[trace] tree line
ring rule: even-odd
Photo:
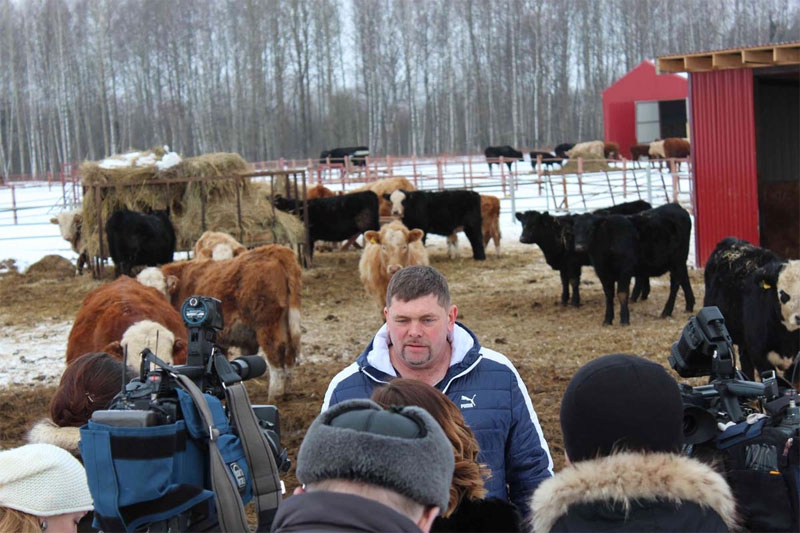
[[[59,171],[63,164],[98,159],[123,151],[165,145],[187,157],[212,152],[239,152],[247,161],[315,157],[323,148],[367,144],[374,154],[415,155],[477,152],[490,143],[532,148],[603,137],[601,91],[643,60],[663,55],[797,40],[800,35],[800,4],[793,0],[427,0],[105,0],[0,0],[0,175]]]

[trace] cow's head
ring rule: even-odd
[[[392,206],[391,212],[392,216],[401,217],[401,219],[404,215],[404,207],[403,203],[407,196],[405,190],[401,189],[397,189],[390,194],[384,194],[383,197],[387,200],[391,202]]]
[[[412,257],[413,250],[411,244],[421,240],[424,235],[423,231],[419,229],[408,230],[402,223],[395,221],[382,227],[380,232],[372,231],[365,232],[365,237],[371,245],[380,246],[379,256],[381,269],[391,276],[402,268],[411,264],[416,264]]]
[[[174,333],[159,323],[148,320],[142,320],[131,325],[125,332],[121,340],[113,342],[106,346],[103,351],[121,358],[127,350],[128,357],[137,355],[147,347],[160,359],[170,364],[185,364],[187,344],[183,339],[175,339]]]
[[[800,330],[800,260],[792,260],[784,264],[777,276],[776,290],[782,318],[782,323],[787,330],[792,331],[796,331]]]
[[[526,244],[534,244],[539,242],[539,237],[542,230],[552,218],[547,212],[540,213],[537,211],[527,211],[522,213],[518,212],[515,215],[522,225],[522,232],[519,241]]]
[[[574,239],[574,249],[578,252],[586,252],[597,227],[601,224],[604,218],[589,213],[580,215],[574,217],[572,227],[572,236]]]
[[[143,285],[154,288],[164,295],[167,301],[171,301],[173,297],[177,294],[179,285],[179,276],[172,274],[165,276],[159,267],[147,267],[140,272],[136,277],[137,281]],[[174,263],[171,265],[176,265],[174,271],[179,272],[177,265],[182,265],[189,262],[185,261],[180,263]]]
[[[82,212],[79,210],[72,210],[74,211],[62,212],[55,217],[51,218],[50,222],[59,226],[60,233],[63,239],[71,243],[73,250],[79,253],[78,244],[81,238],[82,222]]]

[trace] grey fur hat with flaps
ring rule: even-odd
[[[432,505],[447,509],[454,466],[454,454],[452,445],[435,419],[423,409],[414,406],[394,407],[385,410],[371,400],[351,400],[337,404],[319,415],[311,425],[301,445],[297,459],[296,477],[303,484],[335,479],[341,479],[366,483],[393,490],[423,505]]]

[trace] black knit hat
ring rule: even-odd
[[[443,510],[448,506],[455,459],[452,445],[435,419],[423,409],[415,406],[395,407],[385,410],[371,400],[350,400],[335,405],[319,415],[309,428],[298,452],[296,477],[303,484],[335,479],[343,479],[367,483],[395,491],[423,505],[434,505]]]
[[[683,405],[676,380],[661,365],[633,355],[614,354],[599,357],[580,368],[567,386],[561,406],[560,417],[565,449],[571,462],[575,462],[607,455],[618,449],[658,452],[678,452],[683,442]]]

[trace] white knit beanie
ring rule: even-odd
[[[83,511],[93,510],[93,503],[84,469],[80,462],[68,452],[61,448],[50,444],[36,443],[0,452],[0,506],[9,508],[40,517],[46,517]]]

